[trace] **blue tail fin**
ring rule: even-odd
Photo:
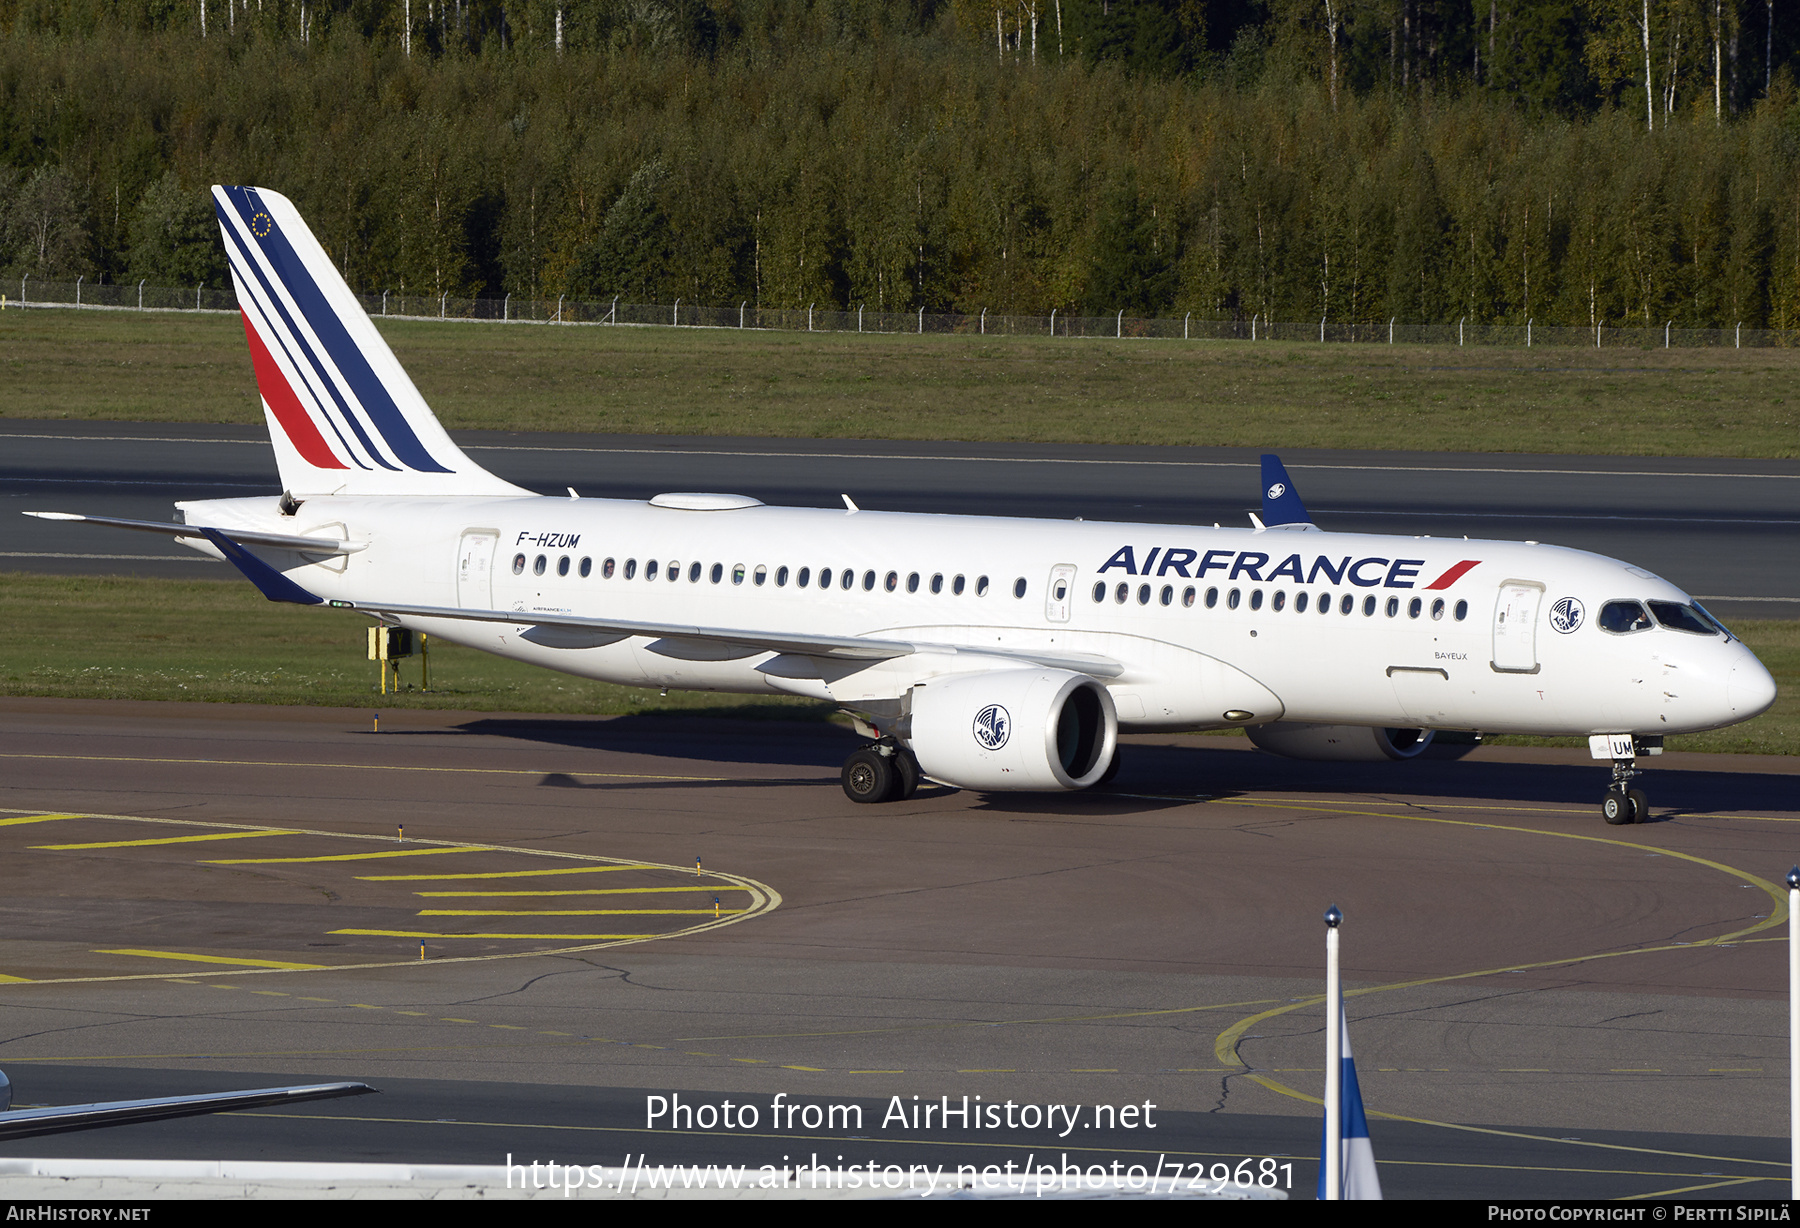
[[[1261,458],[1261,473],[1263,490],[1261,521],[1268,529],[1317,530],[1279,457],[1273,454],[1264,454]]]

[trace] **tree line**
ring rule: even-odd
[[[887,310],[1111,313],[1407,322],[1800,326],[1800,114],[1787,35],[1771,5],[1673,0],[1631,4],[1368,0],[720,0],[0,0],[0,267],[8,276],[219,285],[226,276],[206,185],[260,183],[292,197],[354,287],[365,292],[590,299]]]

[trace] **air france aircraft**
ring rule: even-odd
[[[267,188],[215,187],[214,198],[284,493],[279,496],[181,502],[177,524],[47,514],[159,532],[234,563],[269,599],[363,612],[385,623],[588,678],[630,685],[811,697],[846,709],[868,741],[847,759],[841,785],[856,803],[909,797],[922,779],[974,790],[1079,790],[1111,779],[1119,733],[1242,727],[1262,750],[1306,760],[1406,760],[1422,754],[1437,729],[1583,737],[1614,772],[1601,809],[1613,824],[1647,817],[1635,760],[1659,752],[1664,736],[1741,723],[1773,704],[1774,681],[1754,655],[1686,593],[1646,569],[1597,555],[1539,544],[1328,533],[1313,525],[1278,458],[1264,457],[1262,510],[1245,529],[914,514],[772,507],[740,494],[666,493],[644,502],[539,496],[481,469],[451,441],[290,201]]]

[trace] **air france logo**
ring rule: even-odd
[[[978,712],[974,720],[972,731],[974,738],[980,746],[989,751],[997,751],[1007,743],[1010,735],[1010,715],[1003,706],[993,704],[985,707]]]
[[[1572,633],[1581,625],[1584,615],[1584,606],[1579,600],[1572,598],[1563,598],[1554,603],[1550,610],[1549,619],[1552,626],[1558,633],[1567,634]]]
[[[1268,488],[1267,493],[1267,498],[1271,500],[1278,500],[1285,493],[1287,489],[1284,483],[1275,483]]]

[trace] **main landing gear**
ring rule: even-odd
[[[1606,822],[1612,825],[1624,825],[1649,821],[1649,806],[1647,795],[1643,790],[1629,787],[1630,779],[1643,774],[1635,766],[1635,758],[1614,759],[1613,782],[1605,793],[1601,808]]]
[[[854,802],[866,804],[910,799],[922,779],[918,763],[910,752],[889,737],[867,744],[849,756],[842,770],[841,781],[845,793]]]

